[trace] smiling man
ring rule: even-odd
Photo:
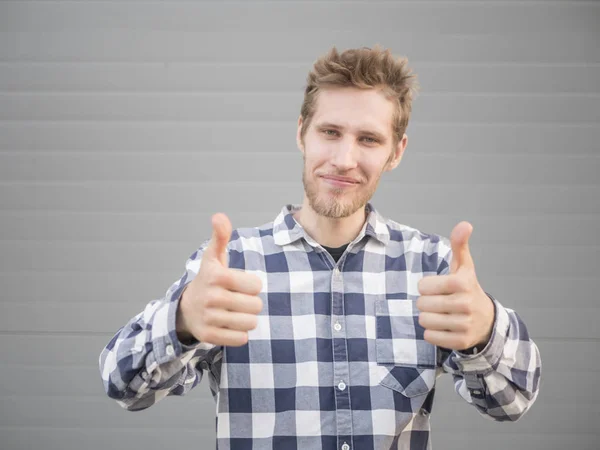
[[[106,393],[125,409],[135,411],[148,408],[166,396],[187,394],[206,375],[216,403],[216,441],[218,449],[408,449],[432,449],[429,423],[438,375],[451,374],[457,394],[483,416],[498,421],[515,421],[522,417],[538,397],[541,368],[540,353],[519,316],[483,290],[477,278],[468,243],[473,227],[467,222],[458,223],[449,238],[420,231],[382,216],[370,202],[383,173],[397,168],[407,144],[407,128],[416,80],[404,60],[379,47],[348,50],[339,54],[335,47],[316,62],[308,77],[296,138],[305,163],[302,176],[305,193],[302,205],[286,204],[272,222],[257,227],[233,229],[227,216],[219,212],[212,217],[213,234],[188,258],[184,275],[172,284],[163,298],[153,300],[115,334],[100,355],[100,369]]]

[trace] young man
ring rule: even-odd
[[[467,243],[473,227],[467,222],[458,223],[448,239],[383,218],[369,202],[383,173],[398,166],[407,144],[406,131],[416,82],[404,59],[395,59],[388,50],[361,48],[338,53],[335,48],[317,61],[309,77],[298,125],[297,142],[304,159],[303,180],[305,193],[302,205],[285,205],[273,222],[254,228],[234,229],[224,213],[212,216],[213,236],[188,258],[184,275],[169,288],[164,299],[154,300],[117,332],[100,355],[100,368],[106,392],[124,408],[133,411],[148,408],[167,395],[184,395],[197,385],[206,373],[217,407],[216,435],[218,449],[431,449],[429,432],[436,377],[444,373],[452,374],[457,394],[483,415],[497,421],[516,421],[531,407],[538,394],[541,366],[539,351],[517,313],[501,305],[479,285]]]

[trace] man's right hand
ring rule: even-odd
[[[262,283],[259,277],[239,269],[229,269],[226,248],[231,236],[232,226],[227,216],[221,212],[212,216],[213,235],[210,242],[203,254],[198,274],[185,288],[179,303],[176,320],[178,337],[183,341],[193,337],[200,341],[217,345],[240,346],[248,342],[248,331],[257,327],[257,316],[263,308],[262,300],[258,296],[262,288]]]

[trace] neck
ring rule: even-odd
[[[314,240],[323,246],[332,247],[339,247],[348,243],[355,239],[358,235],[363,227],[366,220],[366,211],[364,206],[360,208],[350,216],[342,218],[332,218],[319,215],[312,209],[305,194],[301,209],[294,213],[294,218]]]

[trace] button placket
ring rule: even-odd
[[[333,355],[333,373],[335,382],[334,386],[336,411],[335,412],[337,434],[340,441],[347,445],[347,447],[338,447],[344,449],[351,449],[347,443],[352,435],[352,417],[349,390],[344,380],[350,379],[346,337],[344,331],[345,323],[344,298],[344,274],[342,270],[335,265],[331,274],[331,325],[333,329],[332,333]]]

